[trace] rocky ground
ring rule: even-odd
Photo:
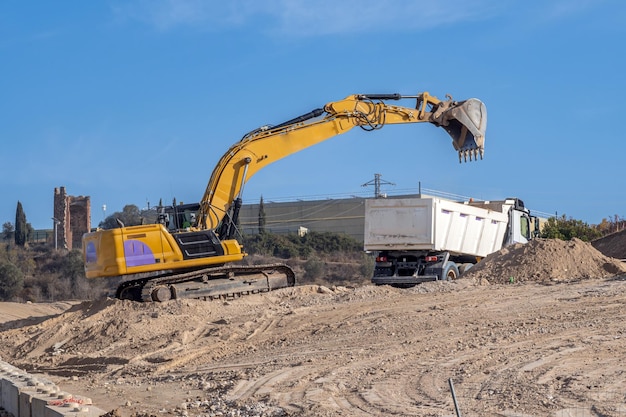
[[[450,381],[453,385],[462,416],[626,416],[626,267],[616,259],[605,256],[589,243],[537,240],[526,245],[510,247],[492,255],[457,281],[428,283],[405,290],[367,285],[344,287],[306,285],[223,302],[191,300],[146,304],[115,300],[49,305],[0,304],[0,358],[32,373],[43,373],[70,392],[91,397],[95,405],[117,416],[179,415],[199,416],[455,416]]]

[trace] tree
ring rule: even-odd
[[[24,283],[24,278],[22,272],[13,263],[0,263],[0,299],[5,301],[10,300],[20,293],[22,291]]]
[[[6,241],[10,241],[13,236],[14,232],[14,227],[12,223],[10,222],[5,222],[2,227],[2,239]]]
[[[24,213],[22,205],[20,201],[18,201],[17,206],[16,212],[15,229],[15,241],[16,245],[20,246],[24,246],[27,240],[27,235],[28,231],[25,213]]]
[[[129,226],[140,225],[142,222],[142,217],[141,212],[136,205],[126,205],[121,212],[116,212],[107,217],[104,221],[100,223],[100,227],[107,229],[111,229],[116,228],[120,226],[118,220],[122,222],[124,226]]]
[[[34,238],[35,234],[35,230],[32,226],[30,222],[26,223],[26,237],[27,241],[32,241]]]
[[[559,218],[553,217],[549,218],[542,230],[541,237],[554,239],[569,240],[576,238],[588,242],[601,237],[601,232],[580,220],[576,220],[571,218],[567,219],[565,215],[563,215]]]
[[[614,215],[607,218],[603,218],[600,224],[596,225],[595,228],[604,236],[613,233],[618,232],[625,229],[626,224],[626,220],[622,216]]]
[[[259,234],[263,234],[265,233],[266,215],[264,208],[264,201],[262,196],[261,196],[259,205],[258,222],[258,228]]]

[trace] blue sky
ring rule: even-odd
[[[132,203],[141,208],[160,202],[200,200],[216,161],[245,133],[262,125],[279,123],[352,94],[428,92],[443,99],[448,93],[458,100],[475,97],[486,103],[488,114],[485,160],[460,165],[446,132],[429,124],[389,126],[372,133],[357,129],[275,163],[253,177],[245,187],[244,203],[301,198],[373,194],[373,189],[360,186],[381,173],[382,179],[396,184],[382,189],[390,193],[415,192],[418,186],[481,199],[521,198],[531,210],[558,214],[596,224],[606,217],[626,215],[626,176],[621,172],[624,156],[623,101],[626,96],[626,3],[620,0],[509,1],[491,0],[406,1],[402,0],[347,0],[343,1],[259,0],[204,1],[198,0],[20,1],[0,0],[0,223],[14,222],[17,200],[21,201],[28,220],[36,229],[52,228],[53,189],[64,185],[69,194],[91,196],[93,226],[107,215]]]

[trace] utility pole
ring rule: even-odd
[[[382,194],[381,191],[381,184],[390,185],[391,185],[395,186],[396,184],[391,182],[385,181],[381,181],[381,177],[382,175],[378,173],[376,173],[374,179],[362,185],[364,187],[371,185],[375,185],[375,198],[382,198],[386,197],[386,194]]]

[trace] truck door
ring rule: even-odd
[[[529,216],[524,212],[516,210],[512,210],[512,214],[511,218],[512,222],[511,227],[511,239],[510,244],[519,243],[527,243],[531,238],[531,226]]]

